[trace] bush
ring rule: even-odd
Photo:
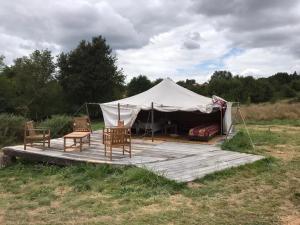
[[[50,129],[51,133],[51,137],[60,137],[72,131],[72,117],[64,115],[55,115],[50,118],[43,121],[38,125],[41,127],[46,127]]]
[[[23,117],[10,114],[0,114],[0,146],[4,146],[14,144],[14,143],[22,141],[24,134],[24,126],[26,119]]]

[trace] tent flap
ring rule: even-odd
[[[101,109],[103,114],[104,122],[106,127],[112,127],[117,126],[118,120],[118,106],[114,105],[110,105],[100,104]],[[125,127],[131,127],[133,124],[140,110],[139,108],[131,106],[127,107],[123,106],[120,106],[120,120],[123,120],[124,122]]]

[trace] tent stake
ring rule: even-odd
[[[154,118],[154,111],[153,107],[154,109],[153,105],[153,101],[151,104],[151,124],[152,138],[152,142],[154,142],[154,132],[153,128]]]

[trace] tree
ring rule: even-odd
[[[231,72],[227,71],[215,71],[211,77],[211,80],[220,79],[224,79],[229,80],[233,77],[232,76]]]
[[[51,111],[55,108],[57,113],[62,111],[61,104],[62,99],[59,90],[59,84],[54,80],[55,65],[50,51],[46,50],[42,51],[36,50],[31,54],[15,60],[13,65],[4,69],[2,73],[6,78],[12,87],[14,87],[14,94],[13,98],[10,102],[10,107],[13,107],[14,112],[21,113],[26,116],[36,119],[41,119],[51,115]],[[55,89],[56,93],[52,92]],[[57,96],[54,99],[53,96]],[[53,86],[56,86],[54,89]]]
[[[2,71],[5,66],[4,59],[5,57],[2,55],[0,55],[0,72],[2,72]]]
[[[121,70],[118,69],[116,63],[116,57],[112,54],[112,50],[105,40],[102,36],[92,38],[91,43],[84,40],[73,50],[68,53],[63,53],[58,56],[58,63],[57,63],[59,70],[57,76],[56,76],[63,89],[65,96],[69,103],[71,112],[73,112],[81,105],[86,102],[107,102],[122,97],[123,92],[124,80],[125,78]]]
[[[152,87],[152,83],[151,82],[147,77],[143,75],[139,75],[138,77],[133,77],[130,81],[127,86],[127,96],[132,96],[138,94],[147,90],[151,88]]]
[[[253,91],[250,97],[251,97],[251,101],[255,103],[270,101],[274,95],[274,90],[272,86],[268,81],[269,80],[263,79],[258,79],[256,82],[255,87],[255,91]]]
[[[162,81],[163,81],[163,78],[158,78],[152,82],[152,86],[154,86],[158,84]]]
[[[12,113],[14,110],[13,104],[15,96],[15,91],[14,85],[12,81],[2,74],[0,74],[0,113],[7,112]]]

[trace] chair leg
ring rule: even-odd
[[[129,145],[129,155],[131,159],[131,142]]]
[[[26,137],[24,140],[24,150],[26,150],[26,145],[27,145],[26,141]]]
[[[104,154],[106,157],[106,144],[104,144]]]
[[[125,146],[123,144],[123,156],[125,151]]]
[[[48,139],[48,148],[50,148],[50,136]]]
[[[80,138],[80,153],[82,150],[82,138]]]

